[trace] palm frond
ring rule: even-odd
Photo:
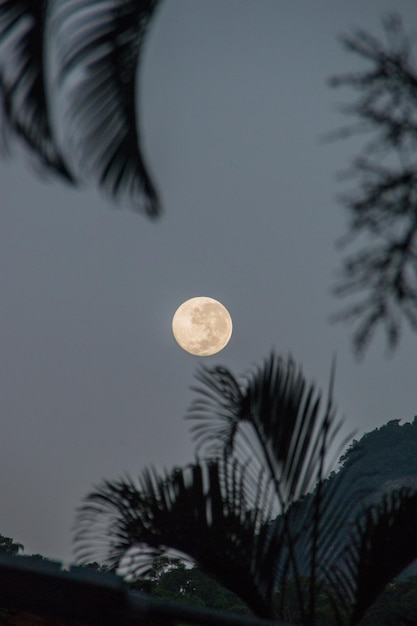
[[[51,124],[46,88],[45,67],[45,24],[46,0],[0,0],[0,42],[4,47],[4,55],[0,62],[0,97],[3,116],[3,137],[14,132],[30,150],[44,171],[52,171],[74,184],[75,180],[66,163],[56,142]]]
[[[366,508],[354,524],[347,546],[343,549],[337,562],[328,567],[326,574],[333,587],[334,594],[349,615],[349,625],[357,625],[371,605],[388,584],[417,558],[417,492],[408,488],[403,488],[385,495],[380,503]]]
[[[104,483],[88,496],[77,520],[76,551],[80,562],[98,559],[114,568],[121,566],[128,575],[136,577],[151,571],[153,558],[172,548],[188,556],[210,575],[241,598],[258,616],[272,617],[277,567],[282,549],[282,538],[279,533],[271,532],[271,526],[262,511],[248,506],[245,471],[238,463],[218,459],[205,462],[197,462],[184,469],[176,469],[172,473],[159,476],[150,470],[143,473],[137,486],[129,479]]]
[[[158,4],[158,0],[67,0],[53,18],[60,35],[60,51],[58,57],[58,76],[61,86],[64,80],[71,77],[75,81],[69,93],[68,120],[73,123],[79,148],[79,165],[84,173],[94,177],[98,185],[114,197],[127,196],[132,199],[135,208],[146,212],[149,217],[156,217],[160,211],[159,200],[141,151],[139,130],[136,120],[135,82],[137,70],[150,21]]]
[[[360,481],[352,480],[349,472],[337,474],[331,481],[320,481],[312,492],[294,502],[287,511],[286,517],[280,516],[272,522],[273,527],[286,538],[289,533],[291,542],[286,541],[281,558],[284,569],[280,572],[279,583],[281,607],[285,606],[286,598],[285,588],[289,580],[297,585],[297,577],[299,582],[299,606],[304,605],[307,623],[315,624],[314,617],[317,610],[317,600],[320,595],[327,595],[326,576],[327,569],[337,562],[341,542],[348,532],[352,512],[360,510],[365,498],[370,495],[370,490],[363,487]],[[344,623],[340,615],[340,603],[329,596],[329,606],[333,609],[334,625]],[[290,554],[290,542],[293,547],[293,555]]]
[[[211,454],[219,454],[250,461],[255,495],[258,491],[256,484],[257,477],[261,471],[266,472],[270,495],[280,516],[271,526],[285,538],[285,545],[277,572],[277,582],[280,588],[284,588],[289,578],[295,583],[301,615],[313,623],[314,616],[319,563],[333,546],[322,519],[332,519],[331,531],[335,533],[343,522],[343,499],[339,492],[323,497],[321,486],[324,475],[326,453],[341,425],[341,421],[337,421],[332,399],[333,373],[326,406],[322,406],[322,397],[313,384],[307,382],[302,372],[289,357],[286,361],[273,353],[262,365],[239,381],[225,367],[203,368],[196,374],[200,384],[194,389],[200,394],[189,410],[188,418],[194,421],[192,429],[199,449],[204,448]],[[311,489],[316,484],[314,495],[300,517],[294,503]],[[302,581],[302,575],[309,577],[307,596]],[[303,551],[303,544],[309,551]]]
[[[192,405],[187,417],[194,422],[192,429],[198,448],[207,448],[211,452],[239,453],[245,443],[251,458],[257,458],[262,466],[266,467],[282,495],[283,507],[289,506],[293,500],[308,491],[321,477],[323,458],[341,424],[335,421],[335,413],[330,392],[327,407],[322,410],[321,393],[316,391],[314,384],[307,382],[302,372],[290,357],[285,360],[273,353],[264,363],[240,382],[225,367],[201,368],[197,375],[200,385],[194,388],[200,396]],[[250,428],[250,434],[245,436],[245,426]]]

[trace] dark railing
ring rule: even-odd
[[[74,566],[65,571],[58,562],[37,559],[21,556],[12,556],[0,554],[0,607],[52,616],[63,619],[75,619],[85,624],[97,626],[140,626],[156,618],[160,624],[193,624],[200,626],[291,626],[282,622],[257,619],[252,617],[160,600],[143,593],[131,591],[119,576],[112,573],[99,572],[83,567]]]

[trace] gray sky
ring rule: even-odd
[[[272,348],[301,362],[308,378],[327,390],[332,356],[337,355],[336,401],[346,420],[345,432],[357,431],[357,437],[395,417],[409,422],[417,411],[415,367],[417,338],[407,330],[394,357],[386,358],[383,338],[378,336],[361,364],[352,355],[349,328],[329,325],[327,317],[341,305],[329,294],[340,260],[334,241],[344,233],[344,214],[335,197],[345,187],[336,181],[336,173],[347,164],[361,142],[322,145],[320,136],[343,122],[335,107],[350,95],[325,86],[328,76],[358,67],[356,59],[343,51],[336,35],[357,25],[380,34],[380,17],[396,7],[417,32],[416,0],[317,0],[165,0],[152,26],[141,75],[141,119],[146,153],[166,210],[162,219],[153,224],[143,216],[115,208],[93,189],[73,190],[55,181],[44,183],[32,174],[23,155],[1,164],[0,259],[0,410],[3,442],[0,466],[0,532],[24,544],[27,552],[65,560],[71,559],[71,528],[82,497],[103,478],[116,478],[127,472],[134,475],[150,463],[161,469],[193,459],[193,445],[183,416],[193,397],[189,390],[198,363],[228,365],[238,375],[267,356]],[[182,351],[171,336],[171,317],[181,301],[196,295],[207,295],[223,301],[233,317],[234,333],[229,346],[218,355],[201,360]]]

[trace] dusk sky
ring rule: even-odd
[[[298,0],[164,0],[149,31],[140,77],[139,113],[144,151],[161,197],[165,214],[154,222],[130,210],[118,208],[93,188],[73,189],[56,180],[42,181],[29,166],[26,152],[15,149],[11,158],[0,163],[1,210],[0,215],[0,405],[2,444],[0,480],[0,533],[25,545],[25,551],[69,562],[72,558],[72,529],[80,500],[103,479],[137,474],[145,467],[167,468],[193,460],[194,448],[184,416],[193,398],[194,373],[200,364],[229,366],[237,376],[261,361],[273,350],[302,364],[306,377],[327,391],[333,356],[337,361],[335,395],[340,415],[346,417],[342,436],[356,430],[356,438],[396,417],[410,422],[417,413],[416,357],[417,336],[405,327],[398,349],[388,358],[383,335],[378,332],[362,362],[354,358],[350,327],[329,324],[329,316],[343,305],[330,294],[343,258],[334,243],[345,233],[346,215],[336,196],[352,184],[336,180],[364,142],[360,139],[325,144],[323,135],[345,123],[337,106],[352,99],[348,89],[332,90],[326,83],[331,75],[368,67],[343,49],[337,36],[358,26],[382,36],[381,18],[394,8],[402,14],[406,28],[417,35],[417,4],[415,0]],[[181,302],[198,294],[217,298],[230,310],[235,331],[227,348],[213,357],[197,358],[183,351],[172,338],[171,318]]]

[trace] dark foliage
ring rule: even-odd
[[[21,544],[16,542],[11,538],[0,535],[0,552],[10,555],[16,555],[25,547]]]
[[[417,417],[414,417],[413,421],[401,424],[399,419],[389,420],[386,424],[367,433],[358,441],[354,439],[340,458],[341,473],[351,469],[350,474],[353,479],[353,472],[357,473],[356,480],[359,474],[363,475],[373,489],[378,488],[384,483],[409,476],[417,476]]]
[[[340,242],[343,247],[355,240],[357,244],[346,258],[335,291],[337,296],[359,295],[357,301],[341,310],[333,319],[353,322],[357,325],[353,335],[354,346],[358,354],[363,353],[377,327],[381,326],[385,328],[389,349],[393,349],[398,344],[403,319],[407,321],[413,330],[417,330],[417,161],[416,157],[417,137],[417,69],[412,53],[412,43],[405,31],[398,15],[392,15],[384,19],[385,43],[360,29],[342,40],[347,50],[355,54],[371,66],[367,71],[333,77],[330,84],[335,87],[346,86],[357,93],[356,101],[341,110],[357,121],[336,133],[336,137],[347,137],[354,134],[368,134],[370,138],[363,151],[354,161],[347,175],[355,180],[354,191],[341,197],[350,218],[349,234]]]
[[[154,559],[152,570],[148,578],[140,579],[130,584],[132,588],[148,592],[154,596],[177,602],[181,602],[191,605],[235,612],[245,614],[249,613],[247,608],[236,595],[230,592],[211,578],[204,574],[202,570],[196,566],[188,567],[180,559],[161,556]]]
[[[340,469],[336,472],[332,472],[322,485],[322,496],[324,500],[332,497],[331,492],[341,490],[345,493],[346,505],[342,513],[343,518],[332,540],[336,547],[350,542],[349,535],[351,525],[360,515],[365,506],[378,504],[383,495],[404,487],[412,489],[417,488],[417,418],[411,423],[400,424],[400,420],[391,420],[384,425],[365,434],[359,441],[354,439],[340,458]],[[294,523],[304,515],[303,509],[311,505],[312,494],[308,494],[294,505]]]
[[[153,572],[155,560],[173,549],[187,556],[212,578],[235,594],[258,616],[296,619],[304,625],[327,624],[355,625],[359,623],[386,585],[417,558],[417,492],[413,489],[398,489],[368,504],[363,499],[368,493],[354,471],[361,458],[356,441],[342,459],[344,468],[342,475],[327,481],[324,477],[325,456],[338,428],[330,392],[328,402],[323,406],[322,398],[293,362],[272,355],[264,364],[239,380],[226,368],[201,369],[198,374],[198,396],[189,413],[201,457],[187,467],[162,474],[147,470],[135,482],[129,479],[105,482],[89,495],[81,509],[77,523],[76,546],[81,562],[93,558],[136,579]],[[395,420],[381,428],[382,437],[390,430],[402,429]],[[350,514],[357,514],[346,528]]]
[[[101,558],[113,568],[121,564],[133,577],[146,575],[150,570],[154,558],[165,552],[168,547],[188,555],[209,572],[215,571],[218,563],[218,549],[222,555],[221,567],[216,578],[233,592],[249,600],[249,604],[259,616],[269,616],[273,580],[266,579],[267,589],[260,588],[263,581],[257,580],[268,566],[263,555],[267,547],[279,550],[279,538],[270,538],[258,512],[251,513],[245,509],[245,495],[243,486],[236,484],[235,476],[222,487],[224,465],[214,462],[206,464],[197,463],[184,470],[175,470],[172,474],[159,477],[149,472],[143,473],[139,488],[126,480],[105,484],[91,496],[91,504],[86,507],[81,518],[81,531],[77,538],[83,547],[78,554],[83,558],[90,558],[90,553],[97,554],[97,544],[107,537],[109,529],[107,525],[108,520],[115,518],[111,524],[114,534],[111,538],[110,555],[100,554]],[[254,553],[259,553],[259,563],[252,562]],[[261,531],[261,537],[255,541],[258,527]],[[228,492],[233,499],[233,504],[226,500]],[[100,520],[101,516],[104,526],[100,528]]]
[[[381,503],[368,507],[359,517],[352,530],[349,544],[345,547],[336,566],[333,562],[327,570],[328,579],[336,593],[340,604],[345,606],[350,616],[349,623],[358,625],[369,608],[388,584],[410,564],[410,555],[417,556],[417,491],[404,488],[393,492],[384,496]]]
[[[158,0],[69,0],[57,8],[46,0],[0,0],[0,45],[4,47],[0,59],[0,96],[3,107],[3,135],[14,133],[30,149],[37,164],[44,170],[57,174],[74,184],[88,177],[96,181],[99,187],[117,198],[129,197],[135,209],[143,211],[150,217],[156,217],[160,210],[158,197],[141,152],[139,131],[136,121],[136,103],[135,98],[136,74],[150,21],[158,4]],[[74,143],[77,147],[76,154],[66,154],[63,146],[58,145],[51,108],[51,94],[56,97],[63,94],[65,98],[66,123],[70,125]],[[51,43],[47,37],[47,29],[50,23],[59,34],[59,49],[57,59],[58,80],[51,86],[49,55]],[[69,170],[68,161],[75,162],[75,171]],[[72,87],[66,89],[66,79],[70,79]]]
[[[55,140],[50,117],[49,105],[46,90],[45,61],[45,32],[46,0],[2,0],[0,4],[0,43],[8,42],[6,52],[0,66],[0,96],[3,114],[3,135],[4,139],[13,131],[33,153],[43,168],[50,170],[72,183],[76,183]]]
[[[306,619],[314,613],[314,599],[319,557],[323,557],[320,533],[321,498],[319,489],[304,525],[310,535],[313,549],[309,557],[310,583],[306,591],[300,589],[295,547],[302,537],[292,533],[287,513],[295,497],[322,479],[324,454],[338,429],[331,398],[323,408],[320,395],[306,380],[290,358],[286,361],[272,355],[263,365],[240,382],[225,368],[204,369],[199,372],[200,393],[189,414],[196,426],[195,432],[201,450],[209,446],[208,454],[187,468],[159,476],[146,470],[136,484],[129,480],[106,482],[90,495],[80,514],[76,541],[80,558],[88,561],[92,556],[114,567],[120,566],[135,576],[146,573],[155,558],[169,548],[185,553],[204,570],[242,599],[260,617],[272,617],[275,613],[276,589],[285,587],[287,579],[295,579],[302,614]],[[271,524],[274,512],[283,512],[283,522],[279,530]],[[330,506],[336,511],[341,501],[336,496]],[[215,431],[217,431],[218,450],[214,450]]]
[[[368,612],[362,621],[361,626],[417,626],[417,577],[413,576],[404,581],[396,581],[389,584],[382,595],[378,599]]]

